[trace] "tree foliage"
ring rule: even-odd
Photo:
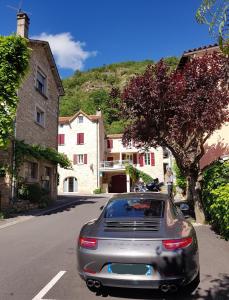
[[[170,73],[165,63],[161,61],[155,65],[149,66],[145,73],[132,79],[126,87],[122,95],[122,107],[123,117],[131,122],[125,131],[123,139],[124,143],[128,143],[131,139],[142,145],[167,147],[171,151],[175,158],[178,166],[182,172],[189,180],[189,190],[195,202],[200,206],[196,185],[199,173],[199,162],[204,153],[204,143],[216,129],[220,128],[223,122],[228,121],[228,111],[229,97],[226,85],[227,81],[227,73],[224,67],[226,58],[214,53],[195,58],[189,62],[181,69],[180,68]]]
[[[25,157],[33,157],[33,158],[46,160],[54,164],[59,164],[59,166],[66,169],[70,169],[72,167],[71,163],[65,154],[60,153],[56,150],[52,148],[45,147],[38,145],[31,145],[27,144],[23,141],[20,141],[16,140],[15,143],[15,174],[13,174],[17,177],[19,173],[20,169],[21,166],[24,161]]]
[[[197,21],[201,24],[206,24],[209,26],[209,30],[210,34],[214,36],[218,40],[221,47],[221,48],[225,54],[229,54],[229,1],[227,0],[202,0],[202,2],[198,10],[197,9],[196,17]]]
[[[24,76],[25,76],[29,61],[29,50],[27,45],[27,41],[23,38],[19,36],[10,36],[6,37],[0,36],[0,147],[6,146],[13,131],[13,124],[16,113],[17,104],[18,102],[17,91]]]

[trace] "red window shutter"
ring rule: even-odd
[[[63,134],[61,134],[61,144],[64,145],[65,143],[65,135]]]
[[[144,154],[139,154],[139,163],[140,167],[143,167],[144,165]]]
[[[87,154],[84,154],[84,164],[87,164]]]
[[[153,153],[151,153],[151,166],[155,166],[155,154]]]
[[[77,155],[73,155],[73,164],[76,165],[77,163]]]
[[[133,156],[133,164],[135,164],[136,166],[137,162],[137,153],[134,153]]]
[[[58,145],[60,145],[60,134],[58,134],[58,140],[57,138],[58,142]]]
[[[58,144],[60,145],[64,145],[65,135],[63,134],[58,134]]]
[[[107,148],[112,149],[113,147],[113,140],[112,139],[108,139],[107,142]]]
[[[84,133],[77,133],[77,143],[78,145],[83,144],[84,144]]]
[[[83,144],[84,144],[84,133],[81,133],[80,136],[80,143]]]

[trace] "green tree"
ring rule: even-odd
[[[197,21],[201,24],[206,24],[209,26],[209,30],[210,34],[218,40],[222,50],[225,54],[229,54],[229,1],[227,0],[202,0],[202,2],[198,10],[197,9],[196,17]]]
[[[9,141],[9,139],[13,132],[13,124],[16,114],[17,104],[18,102],[17,91],[24,76],[28,67],[29,61],[29,54],[30,52],[27,44],[27,40],[19,36],[10,36],[6,37],[0,36],[0,147],[3,147],[7,145]]]

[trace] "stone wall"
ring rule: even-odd
[[[37,144],[57,149],[58,114],[59,100],[58,95],[58,91],[49,62],[48,61],[46,52],[42,45],[35,46],[33,43],[32,55],[30,61],[30,70],[25,79],[22,86],[19,90],[18,94],[19,98],[19,103],[17,108],[16,127],[16,138],[19,140],[23,140],[29,144]],[[37,73],[40,69],[46,78],[46,91],[44,95],[37,90],[36,83]],[[43,126],[36,122],[36,107],[44,112],[44,126]]]

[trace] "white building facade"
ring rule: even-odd
[[[131,191],[132,185],[131,180],[126,172],[125,167],[127,163],[131,164],[139,170],[144,172],[154,178],[158,178],[160,181],[164,181],[164,174],[167,166],[170,166],[170,160],[167,153],[161,147],[148,149],[150,150],[145,153],[132,145],[128,147],[124,147],[122,143],[122,134],[105,135],[105,133],[101,111],[94,115],[88,115],[81,111],[71,117],[59,117],[58,151],[66,154],[72,163],[73,169],[69,170],[58,168],[59,180],[58,193],[79,193],[92,194],[96,189],[100,189],[105,193],[118,193]]]

